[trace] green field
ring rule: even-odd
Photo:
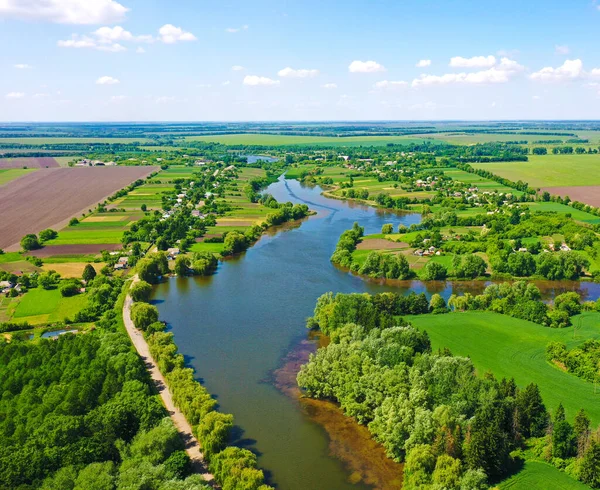
[[[600,217],[585,212],[560,203],[552,202],[533,202],[525,204],[533,211],[554,212],[561,214],[570,214],[573,219],[590,224],[596,224],[600,223]]]
[[[546,463],[538,461],[526,461],[523,468],[516,474],[512,476],[498,485],[501,490],[582,490],[591,488],[586,485],[575,480],[565,473]]]
[[[39,324],[57,321],[62,321],[66,318],[73,318],[74,315],[85,306],[87,299],[85,295],[79,295],[71,297],[62,297],[58,289],[48,290],[37,288],[29,291],[19,298],[18,303],[14,311],[13,319],[16,321],[27,321],[33,324]]]
[[[133,143],[137,142],[144,143],[149,143],[153,141],[147,138],[114,138],[92,137],[84,137],[80,138],[72,137],[28,137],[24,138],[0,138],[0,144],[24,144],[39,145],[56,144],[99,143],[117,144],[120,143]]]
[[[473,164],[473,167],[486,170],[513,181],[521,180],[528,183],[532,187],[587,186],[600,185],[600,154],[586,155],[550,155],[540,156],[530,155],[528,162],[501,162]]]
[[[493,372],[497,378],[514,377],[518,385],[523,387],[533,381],[539,385],[545,404],[550,411],[555,410],[559,403],[563,403],[568,418],[572,419],[580,408],[584,408],[588,413],[594,426],[600,423],[600,393],[594,394],[594,385],[579,378],[562,371],[545,360],[545,346],[552,341],[565,342],[569,348],[582,343],[586,338],[600,338],[600,313],[588,313],[581,315],[581,325],[577,330],[574,339],[573,328],[559,329],[551,329],[529,322],[490,312],[467,312],[442,315],[427,315],[406,317],[417,327],[427,331],[431,339],[433,349],[448,347],[453,354],[470,357],[481,376],[487,371]],[[578,320],[574,318],[574,323],[578,325]]]
[[[33,172],[37,169],[0,169],[0,186],[7,184],[9,182],[29,173]]]
[[[230,145],[262,145],[267,146],[290,145],[313,145],[346,146],[350,147],[361,146],[383,146],[391,143],[400,144],[422,143],[426,139],[401,136],[363,136],[357,137],[313,136],[296,136],[264,134],[229,134],[227,135],[191,136],[185,137],[185,141],[203,141],[219,143]]]

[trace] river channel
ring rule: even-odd
[[[153,299],[159,309],[161,320],[167,321],[181,352],[209,391],[216,397],[222,411],[234,414],[236,425],[235,442],[254,451],[271,484],[282,490],[350,490],[399,488],[399,481],[390,476],[396,472],[394,465],[375,465],[373,458],[384,459],[377,445],[368,446],[368,433],[344,419],[334,406],[299,400],[293,385],[294,371],[319,340],[308,338],[304,320],[312,314],[317,297],[328,291],[377,293],[383,291],[440,293],[447,298],[453,291],[479,293],[485,285],[483,281],[423,283],[418,281],[388,282],[367,281],[333,266],[329,261],[341,233],[358,221],[367,234],[379,232],[384,223],[411,225],[420,221],[419,214],[397,214],[323,197],[319,187],[305,187],[296,181],[281,179],[266,190],[278,200],[307,203],[318,214],[303,221],[266,234],[243,255],[221,263],[216,274],[207,278],[171,278],[156,287]],[[596,299],[600,294],[600,285],[591,283],[545,283],[538,284],[546,297],[567,290],[579,291],[585,299]]]

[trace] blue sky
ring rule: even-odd
[[[466,0],[275,1],[127,0],[0,0],[0,121],[263,120],[598,119],[600,112],[600,53],[597,49],[600,29],[600,4],[591,0],[506,0],[501,2]]]

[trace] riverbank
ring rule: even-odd
[[[186,452],[190,459],[195,472],[201,474],[206,481],[214,488],[218,488],[214,481],[214,476],[208,470],[198,441],[194,435],[191,426],[183,414],[174,404],[172,395],[166,382],[150,352],[149,346],[144,338],[143,333],[135,327],[131,318],[131,307],[134,301],[128,293],[123,304],[123,321],[127,332],[138,354],[143,361],[161,399],[181,437],[184,442]],[[139,282],[137,274],[133,277],[132,284]]]

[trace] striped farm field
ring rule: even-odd
[[[583,490],[591,488],[574,479],[565,473],[546,463],[538,461],[526,461],[522,469],[517,473],[499,484],[500,490]]]

